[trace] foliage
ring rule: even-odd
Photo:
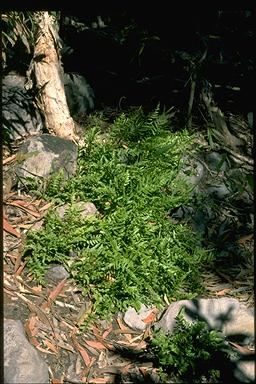
[[[21,57],[23,62],[25,54],[30,54],[32,59],[34,48],[36,42],[37,18],[40,12],[27,11],[25,12],[9,11],[1,15],[2,37],[2,54],[3,70],[8,66],[8,61],[11,62],[14,56],[20,48],[21,50]],[[60,16],[59,14],[60,12],[53,11],[49,12],[54,18],[57,22]],[[27,62],[27,67],[29,64]]]
[[[150,349],[156,357],[157,364],[162,374],[162,378],[166,380],[169,375],[175,376],[179,381],[192,383],[213,382],[219,382],[222,369],[226,369],[225,364],[229,357],[229,350],[222,336],[214,330],[209,330],[205,322],[199,321],[194,323],[190,323],[185,320],[183,316],[182,310],[176,319],[176,325],[172,334],[166,334],[161,330],[155,331],[154,336],[150,342]]]
[[[154,136],[161,134],[169,128],[170,120],[174,115],[171,109],[163,113],[160,113],[160,104],[158,104],[156,108],[145,117],[144,113],[141,107],[135,109],[128,115],[122,112],[116,120],[113,128],[112,133],[124,141],[135,142]]]
[[[2,53],[3,67],[7,66],[6,65],[6,61],[7,57],[12,51],[14,47],[19,39],[21,41],[26,51],[30,54],[33,49],[34,39],[34,34],[35,24],[33,18],[33,12],[22,12],[10,11],[2,15],[2,27],[3,25],[2,34]]]
[[[173,134],[167,130],[167,123],[155,123],[164,120],[159,111],[155,111],[155,118],[150,114],[146,117],[141,110],[132,112],[129,116],[121,116],[113,124],[107,138],[94,126],[87,132],[86,146],[80,149],[77,175],[71,180],[61,182],[60,176],[50,180],[48,186],[43,193],[43,197],[59,202],[92,201],[100,212],[98,216],[82,220],[73,208],[63,221],[52,212],[46,219],[44,229],[29,235],[24,255],[28,256],[28,264],[36,277],[42,278],[45,267],[52,263],[63,263],[68,267],[76,280],[93,299],[95,313],[102,316],[118,310],[124,310],[130,305],[138,308],[141,302],[162,305],[164,296],[191,297],[201,290],[198,275],[198,268],[211,256],[200,248],[200,242],[188,227],[171,223],[168,217],[168,211],[189,200],[189,187],[182,181],[176,178],[181,155],[188,146],[191,139],[186,132]],[[125,130],[132,126],[136,116],[140,116],[140,122],[130,136],[126,133],[126,145],[120,144],[121,131],[125,136]],[[78,256],[72,260],[69,255],[72,250]],[[135,142],[135,138],[140,138],[139,142]]]

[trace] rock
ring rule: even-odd
[[[44,178],[48,177],[61,170],[64,172],[65,177],[71,177],[76,171],[77,151],[77,147],[75,144],[68,140],[47,134],[42,134],[28,139],[22,144],[17,154],[16,174],[21,179],[41,177]]]
[[[131,307],[128,308],[124,315],[123,319],[126,324],[131,328],[135,330],[141,331],[141,332],[145,330],[147,324],[142,320],[144,319],[152,312],[152,308],[149,308],[142,304],[140,309],[138,313],[137,313],[135,309]]]
[[[8,195],[11,191],[11,190],[15,185],[17,182],[17,180],[13,167],[9,167],[9,169],[3,169],[3,194],[4,196]]]
[[[69,274],[64,267],[59,265],[57,265],[49,267],[44,276],[47,281],[52,282],[59,282],[59,281],[69,277]]]
[[[25,88],[26,78],[13,71],[12,71],[3,78],[2,85],[2,114],[3,128],[10,140],[15,140],[28,137],[42,133],[44,127],[43,120],[40,111],[36,105],[33,93]],[[89,112],[94,109],[94,93],[91,87],[83,76],[75,73],[64,73],[64,88],[68,106],[72,117],[81,117],[85,115]]]
[[[234,371],[234,375],[236,379],[243,383],[255,383],[255,367],[256,369],[255,363],[255,356],[253,357],[251,361],[241,360],[237,361],[236,364]]]
[[[223,331],[225,335],[229,335],[238,333],[242,333],[244,335],[254,336],[254,316],[248,309],[240,305],[236,299],[226,297],[218,299],[207,299],[181,300],[170,305],[158,323],[156,323],[156,329],[161,328],[166,332],[172,332],[176,323],[175,319],[183,306],[185,309],[184,316],[186,320],[190,322],[199,321],[205,321],[210,328]]]
[[[235,312],[233,317],[232,320],[224,324],[223,330],[224,334],[229,335],[234,335],[239,334],[248,335],[250,339],[254,338],[255,334],[254,314],[252,310],[248,309],[245,305],[241,304],[239,304],[239,306]]]
[[[185,155],[182,159],[182,166],[178,174],[178,176],[183,178],[184,179],[190,184],[194,186],[198,185],[203,178],[205,174],[205,168],[201,161],[192,157],[186,156]]]
[[[190,224],[192,229],[196,232],[201,234],[202,235],[204,234],[207,228],[210,221],[214,219],[214,214],[213,210],[209,207],[207,206],[203,207],[201,206],[197,207],[195,203],[195,207],[184,205],[182,205],[171,214],[172,218],[178,221],[185,220]]]
[[[37,221],[32,225],[32,228],[31,226],[30,231],[38,231],[42,229],[43,228],[44,220],[45,219],[41,219]]]
[[[36,106],[34,98],[30,92],[25,89],[25,77],[21,76],[14,72],[11,72],[3,78],[2,87],[2,114],[3,130],[12,141],[41,133],[43,129],[43,121],[39,110]]]
[[[83,219],[94,215],[97,213],[97,209],[93,203],[89,202],[84,202],[80,201],[80,202],[75,203],[71,206],[79,211],[80,211],[80,217]],[[65,204],[61,206],[57,208],[56,207],[56,212],[62,220],[64,218],[65,214],[70,208],[71,207],[69,204]]]
[[[228,164],[226,160],[224,160],[224,155],[217,152],[211,152],[205,154],[205,161],[210,169],[216,172],[225,171],[228,169]]]
[[[204,206],[206,207],[199,208],[195,210],[194,214],[193,214],[188,222],[190,222],[192,229],[196,232],[201,234],[205,234],[207,228],[209,223],[214,217],[213,211],[212,211],[210,207]]]
[[[75,118],[82,117],[92,110],[94,109],[94,93],[90,85],[89,85],[84,77],[76,73],[64,73],[64,82],[65,92],[69,109],[71,114]]]
[[[225,199],[229,194],[230,196],[231,192],[224,182],[218,182],[215,184],[213,184],[208,187],[207,186],[206,192],[211,196],[216,199],[220,200]]]
[[[40,384],[49,383],[49,377],[48,368],[46,364],[39,355],[37,351],[28,341],[25,335],[21,320],[4,319],[4,382],[10,384],[32,384],[30,383]]]

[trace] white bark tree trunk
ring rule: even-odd
[[[60,59],[58,37],[58,33],[54,24],[54,17],[47,12],[38,12],[35,14],[35,18],[37,25],[37,32],[34,55],[33,62],[33,70],[35,77],[37,87],[40,89],[39,98],[40,102],[45,118],[46,127],[48,131],[60,137],[72,140],[78,140],[78,138],[75,134],[75,129],[74,122],[70,114],[66,99],[63,80],[63,71]]]

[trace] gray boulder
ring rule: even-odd
[[[45,384],[49,383],[49,378],[48,367],[37,351],[28,341],[25,335],[21,320],[4,319],[4,382],[10,384]]]
[[[28,137],[29,136],[40,134],[43,129],[43,121],[39,110],[36,106],[33,95],[25,89],[25,77],[19,75],[14,72],[11,72],[3,78],[2,87],[2,111],[3,133],[11,140],[15,140]]]
[[[12,71],[3,78],[2,85],[2,112],[3,130],[4,134],[8,140],[12,141],[25,138],[42,133],[44,128],[43,117],[39,109],[36,104],[33,90],[28,90],[25,88],[26,78],[13,71]],[[83,76],[75,73],[64,73],[63,79],[66,98],[70,113],[73,118],[81,118],[94,109],[94,93],[91,87]]]
[[[227,160],[225,159],[225,155],[222,154],[214,151],[212,152],[206,153],[204,157],[204,160],[207,164],[209,168],[213,171],[218,172],[225,171],[229,168]]]
[[[82,201],[75,203],[71,206],[74,208],[78,210],[82,219],[95,215],[97,213],[97,209],[94,204],[90,202],[85,202]],[[63,219],[66,213],[70,208],[71,207],[69,204],[65,204],[61,206],[60,205],[57,209],[56,207],[56,212],[61,219]]]
[[[56,265],[49,267],[45,274],[45,279],[49,282],[57,283],[60,281],[69,277],[69,273],[67,271],[63,266],[59,265]]]
[[[124,321],[129,327],[133,329],[141,332],[145,330],[147,325],[143,320],[144,319],[152,312],[152,308],[150,308],[142,304],[140,309],[137,313],[136,311],[133,307],[129,307],[125,313],[123,319]]]
[[[186,155],[182,157],[181,163],[182,163],[181,167],[179,171],[178,177],[185,179],[187,183],[196,186],[200,183],[205,175],[205,168],[199,157],[196,159],[195,157]]]
[[[64,73],[64,84],[66,97],[70,113],[74,118],[79,117],[83,117],[89,112],[94,109],[94,93],[91,87],[88,83],[84,77],[76,73]]]
[[[242,333],[250,337],[254,337],[254,316],[248,309],[240,304],[236,299],[223,297],[225,298],[211,299],[181,300],[170,305],[158,323],[156,323],[156,328],[161,328],[167,332],[172,332],[176,322],[176,318],[182,307],[185,308],[184,316],[186,320],[190,322],[201,321],[205,321],[211,329],[220,330],[226,335]]]
[[[66,178],[68,178],[75,174],[76,170],[77,152],[77,146],[72,142],[68,140],[47,134],[43,134],[41,135],[32,137],[26,140],[21,146],[17,154],[18,163],[17,163],[15,171],[19,179],[23,180],[29,177],[34,178],[40,177],[43,178],[48,177],[62,170]]]

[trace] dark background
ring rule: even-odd
[[[222,110],[246,115],[255,109],[254,91],[255,85],[255,55],[256,49],[255,12],[251,10],[221,10],[189,8],[168,9],[162,4],[149,4],[143,9],[139,9],[132,3],[112,4],[110,1],[109,5],[91,7],[88,11],[80,9],[76,11],[66,10],[56,13],[60,24],[59,33],[63,43],[62,60],[65,72],[77,72],[84,75],[94,90],[96,98],[96,108],[100,109],[105,106],[116,107],[122,105],[122,109],[131,105],[142,105],[149,108],[155,107],[159,100],[164,107],[177,106],[183,113],[187,108],[190,91],[191,78],[196,72],[196,84],[195,105],[199,105],[201,88],[207,83],[212,86],[214,97]],[[7,61],[8,69],[17,69],[24,75],[31,58],[30,54],[25,56],[21,42],[15,48]],[[105,26],[101,27],[96,22],[99,15]],[[206,49],[206,58],[198,65]],[[87,28],[82,30],[81,23]]]
[[[64,42],[73,49],[72,53],[63,54],[63,60],[65,71],[74,71],[85,75],[95,91],[96,99],[107,104],[117,104],[122,96],[126,98],[126,103],[135,105],[161,102],[170,106],[174,104],[181,107],[186,104],[190,90],[190,78],[192,71],[191,61],[195,62],[195,67],[207,48],[207,56],[199,70],[197,85],[200,90],[201,81],[206,80],[213,86],[216,99],[223,109],[228,109],[235,113],[245,113],[254,109],[253,91],[255,83],[255,27],[256,23],[254,11],[232,11],[196,10],[167,12],[167,10],[149,9],[143,13],[137,13],[132,9],[107,12],[106,10],[100,14],[106,26],[102,28],[90,28],[82,32],[68,23],[68,18],[75,17],[78,22],[82,22],[89,26],[96,18],[97,14],[87,17],[77,13],[62,12],[60,20],[60,35]],[[121,40],[125,33],[125,39]]]

